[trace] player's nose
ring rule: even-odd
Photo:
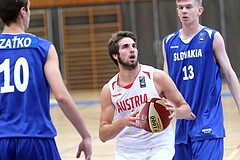
[[[130,53],[134,53],[136,49],[135,47],[131,46],[129,47]]]

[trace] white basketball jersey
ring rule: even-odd
[[[141,65],[141,70],[132,84],[126,87],[122,87],[118,86],[117,82],[118,78],[118,73],[108,82],[111,93],[112,102],[115,107],[115,113],[114,120],[118,120],[123,118],[128,115],[133,111],[137,109],[140,105],[148,99],[153,97],[159,98],[159,95],[156,90],[153,80],[153,72],[154,68],[150,66]],[[151,133],[144,130],[133,127],[125,127],[121,133],[115,138],[116,142],[116,146],[138,149],[142,149],[165,145],[174,145],[174,136],[171,124],[163,131],[155,133]]]

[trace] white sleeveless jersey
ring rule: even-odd
[[[150,98],[157,97],[159,98],[159,95],[156,90],[153,80],[153,72],[154,68],[150,66],[141,65],[141,70],[134,81],[132,85],[127,87],[121,87],[117,85],[118,73],[108,82],[111,93],[112,104],[113,103],[115,107],[115,111],[114,120],[116,121],[125,117],[138,108],[145,101]],[[163,131],[155,133],[151,133],[144,130],[133,127],[125,127],[119,134],[115,139],[116,143],[116,146],[129,148],[140,149],[150,148],[158,146],[167,145],[174,145],[174,135],[171,124]]]

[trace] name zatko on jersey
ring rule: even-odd
[[[12,36],[8,38],[1,38],[0,41],[0,49],[9,49],[22,48],[26,48],[36,46],[33,44],[36,44],[36,40],[38,40],[34,37],[23,36],[17,37],[19,36],[13,36],[12,38]]]

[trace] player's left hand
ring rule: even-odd
[[[170,101],[167,99],[163,97],[161,99],[164,101],[166,102],[164,103],[166,107],[167,105],[166,109],[170,112],[169,120],[170,118],[171,120],[175,118],[176,118],[176,108],[174,104]]]
[[[161,98],[165,101],[165,105],[168,107],[166,109],[171,113],[169,117],[170,119],[174,119],[174,118],[178,119],[182,119],[183,116],[181,115],[183,114],[180,107],[176,107],[171,101],[165,98]],[[186,118],[186,114],[185,117],[184,119],[191,120],[197,119],[196,118],[196,117],[194,113],[192,111],[191,114],[190,112]]]
[[[89,137],[90,138],[86,138],[81,141],[78,147],[78,151],[76,157],[76,158],[80,158],[82,150],[84,152],[85,156],[85,160],[91,160],[92,153],[91,138]]]

